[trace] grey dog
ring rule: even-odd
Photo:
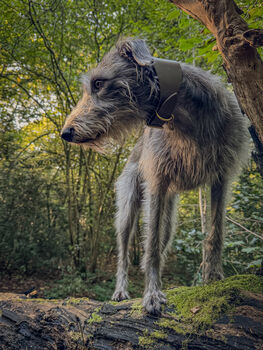
[[[102,60],[96,68],[83,77],[83,96],[68,118],[62,131],[62,138],[76,144],[83,144],[101,152],[110,139],[119,141],[132,130],[142,124],[146,124],[143,134],[135,146],[123,171],[116,184],[117,206],[116,224],[118,248],[118,264],[116,288],[112,298],[118,301],[129,298],[127,290],[128,253],[129,243],[136,226],[141,207],[143,208],[145,227],[144,256],[142,264],[146,276],[143,303],[145,310],[154,314],[161,313],[161,304],[166,302],[165,296],[161,291],[161,272],[164,260],[176,226],[176,206],[179,193],[206,184],[211,185],[211,211],[209,232],[204,242],[203,267],[203,278],[205,282],[223,278],[222,255],[225,209],[227,196],[233,176],[237,174],[242,164],[246,161],[248,152],[248,141],[247,120],[242,114],[234,95],[223,87],[218,78],[196,67],[181,63],[173,66],[179,71],[179,83],[175,81],[177,91],[166,99],[165,103],[160,106],[162,91],[162,73],[158,73],[156,61],[151,55],[144,41],[139,39],[120,40]],[[162,121],[158,128],[153,128],[150,122],[153,116],[158,117]],[[164,104],[169,117],[159,114]],[[168,60],[169,71],[167,77],[175,80]]]

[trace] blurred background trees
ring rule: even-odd
[[[165,0],[116,0],[35,0],[0,0],[0,101],[1,105],[0,134],[0,258],[1,289],[7,276],[37,276],[52,282],[51,287],[44,290],[47,296],[65,297],[70,294],[84,294],[101,299],[107,299],[112,292],[115,276],[114,183],[125,163],[138,135],[134,135],[123,145],[117,146],[108,154],[102,155],[63,143],[59,136],[64,121],[81,94],[80,76],[99,61],[120,36],[138,36],[146,39],[154,56],[183,61],[200,66],[222,76],[226,81],[219,52],[213,50],[216,41],[208,30]],[[253,271],[260,266],[263,250],[263,182],[252,160],[238,181],[234,183],[232,203],[228,206],[224,261],[226,275]],[[165,273],[166,285],[200,283],[202,241],[204,237],[200,217],[200,193],[206,199],[206,189],[183,194],[180,203],[178,228]],[[244,17],[249,24],[258,27],[263,26],[263,4],[258,0],[236,1],[244,12]],[[139,231],[134,239],[131,255],[131,262],[138,267],[132,268],[133,281],[130,294],[135,295],[141,292],[141,277],[138,266],[141,253],[141,239]]]

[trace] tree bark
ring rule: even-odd
[[[202,23],[210,30],[217,40],[217,46],[222,56],[224,63],[224,67],[230,81],[233,85],[234,91],[242,109],[246,113],[255,129],[259,139],[263,145],[263,63],[255,47],[263,46],[263,29],[249,29],[247,24],[240,15],[242,12],[237,6],[233,0],[170,0],[179,8],[198,20]]]
[[[86,298],[59,300],[29,299],[17,294],[0,293],[0,350],[36,349],[41,350],[72,350],[76,349],[103,350],[155,349],[166,350],[181,349],[186,348],[190,350],[221,350],[241,350],[261,349],[263,345],[263,295],[248,293],[247,297],[239,305],[231,316],[223,315],[213,326],[210,330],[200,334],[178,333],[171,328],[165,328],[165,336],[159,331],[163,330],[157,325],[158,319],[138,311],[139,300],[133,300],[117,304],[103,303],[90,300]],[[165,310],[162,317],[173,322],[178,321],[168,314],[170,310]]]

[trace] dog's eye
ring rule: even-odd
[[[104,81],[99,79],[98,79],[94,81],[93,85],[95,90],[98,91],[104,86]]]

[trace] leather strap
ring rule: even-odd
[[[173,112],[176,101],[177,94],[182,80],[182,71],[181,67],[179,63],[175,61],[165,60],[166,59],[153,58],[153,66],[155,69],[159,80],[160,88],[160,99],[159,104],[154,114],[147,119],[147,125],[151,127],[155,127],[162,128],[163,124],[170,121],[175,118]]]

